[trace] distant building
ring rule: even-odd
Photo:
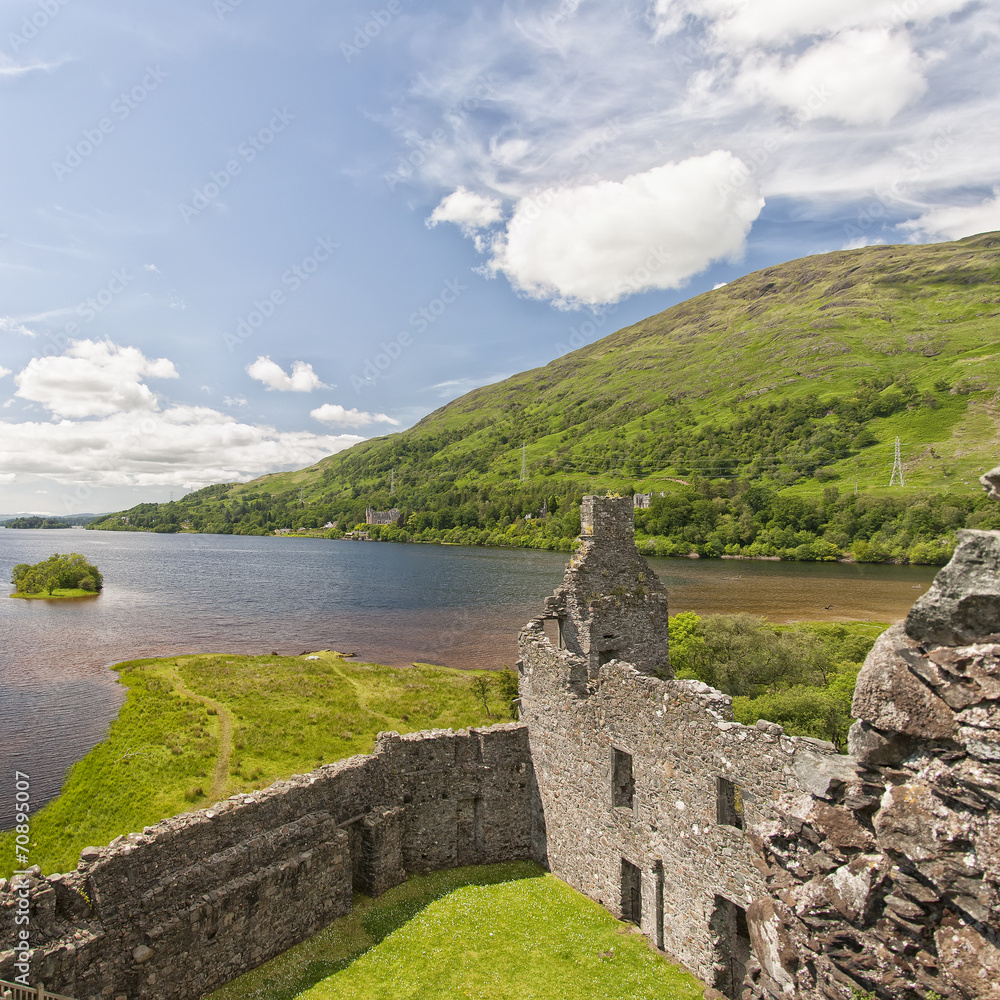
[[[375,511],[369,506],[366,511],[366,524],[380,526],[402,526],[402,516],[401,511],[397,508],[393,508],[387,511]]]
[[[633,497],[633,503],[634,509],[649,509],[653,494],[636,493]]]

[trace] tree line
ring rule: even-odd
[[[851,706],[858,673],[872,645],[885,626],[877,623],[800,623],[781,627],[749,614],[699,616],[688,612],[670,617],[670,663],[678,677],[698,679],[732,696],[735,721],[750,726],[761,718],[783,726],[788,734],[830,740],[842,753],[846,750],[848,729],[852,723]]]
[[[653,497],[649,509],[636,510],[636,537],[639,550],[648,555],[718,557],[724,555],[806,561],[852,559],[856,561],[943,564],[953,551],[956,531],[961,528],[1000,529],[1000,508],[984,494],[857,494],[827,485],[819,496],[788,495],[757,481],[695,477],[690,484]],[[296,495],[238,494],[229,500],[227,487],[212,487],[173,503],[141,505],[114,520],[98,522],[93,527],[159,531],[186,530],[226,534],[271,534],[279,528],[323,530],[326,523],[338,526],[325,532],[336,538],[364,523],[366,507],[400,507],[403,526],[366,527],[372,539],[387,541],[448,542],[457,544],[538,548],[569,552],[580,530],[579,511],[586,484],[567,479],[556,492],[553,483],[454,485],[419,508],[400,497],[386,493],[302,500]]]

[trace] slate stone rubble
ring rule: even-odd
[[[582,540],[562,584],[520,636],[521,723],[455,733],[381,734],[372,755],[352,758],[85,851],[75,872],[43,878],[37,870],[0,886],[0,979],[13,979],[17,890],[27,881],[32,909],[32,979],[80,1000],[192,1000],[302,940],[351,908],[353,890],[378,895],[413,872],[532,857],[620,917],[633,920],[652,943],[678,958],[724,994],[744,1000],[853,1000],[859,991],[895,999],[1000,1000],[1000,532],[961,532],[955,556],[905,621],[880,636],[858,679],[848,757],[822,741],[789,737],[775,724],[737,725],[729,698],[699,681],[675,679],[669,663],[666,592],[634,547],[631,498],[587,498],[582,506]],[[1000,488],[1000,468],[983,480]]]
[[[753,825],[750,833],[768,867],[765,879],[769,896],[752,905],[749,918],[759,964],[753,971],[751,997],[851,997],[854,989],[906,1000],[934,995],[965,1000],[995,1000],[1000,997],[1000,614],[1000,532],[961,531],[953,559],[911,611],[904,624],[884,632],[866,660],[855,692],[850,747],[856,765],[845,781],[823,796],[783,795],[774,807],[775,819]]]

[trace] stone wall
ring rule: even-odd
[[[521,703],[545,817],[550,870],[621,918],[636,920],[647,937],[728,995],[738,995],[750,949],[745,912],[767,892],[758,867],[759,859],[743,828],[770,820],[772,803],[787,792],[826,791],[842,782],[852,768],[828,743],[787,738],[780,727],[765,723],[752,729],[733,723],[730,698],[697,681],[671,679],[667,653],[666,595],[650,567],[634,548],[630,498],[586,498],[583,543],[544,614],[525,627],[520,638]],[[645,672],[620,658],[595,666],[591,649],[608,633],[623,651],[638,650]],[[561,619],[561,633],[575,639],[561,650],[547,638],[543,623],[554,614]]]
[[[352,889],[378,894],[415,872],[533,857],[545,849],[524,725],[510,724],[457,733],[381,734],[372,755],[339,762],[248,795],[240,795],[203,811],[172,818],[101,848],[86,849],[76,871],[65,875],[16,877],[13,886],[0,882],[0,979],[13,980],[18,974],[14,922],[22,883],[27,885],[31,911],[31,983],[42,981],[55,992],[80,998],[195,998],[303,940],[352,907]]]

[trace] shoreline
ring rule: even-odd
[[[173,816],[203,808],[237,793],[249,793],[328,763],[371,752],[378,732],[392,730],[402,733],[500,723],[501,703],[492,683],[487,716],[468,672],[426,663],[405,668],[356,661],[334,650],[318,650],[297,655],[249,654],[171,654],[116,662],[111,670],[126,695],[103,739],[69,767],[58,794],[32,815],[37,862],[50,872],[65,870],[89,843],[102,843]],[[14,827],[0,828],[0,857],[14,858],[10,843]],[[277,687],[266,707],[254,700],[252,692]],[[68,840],[63,832],[85,814],[88,822]],[[295,719],[309,720],[294,738],[288,737]],[[140,791],[123,800],[122,788]],[[0,878],[9,877],[4,864],[0,863]]]
[[[334,541],[363,542],[389,542],[399,544],[433,545],[496,549],[515,549],[571,553],[573,549],[527,545],[494,545],[465,541],[453,541],[449,539],[416,539],[349,538],[345,535],[333,537],[316,529],[291,533],[255,533],[242,536],[237,533],[197,532],[192,531],[160,532],[146,529],[124,528],[89,528],[85,530],[102,531],[123,531],[146,534],[210,535],[214,536],[286,538],[305,538]],[[852,553],[842,553],[832,558],[804,559],[789,559],[779,555],[721,554],[717,556],[706,555],[693,551],[682,554],[659,555],[654,551],[649,551],[643,544],[648,538],[636,540],[636,549],[645,557],[685,560],[729,560],[762,561],[788,563],[821,563],[856,564],[860,562]],[[865,565],[880,565],[945,566],[950,558],[943,561],[930,563],[913,563],[906,559],[897,556],[879,560],[862,560]]]
[[[65,601],[85,600],[99,597],[101,592],[71,592],[73,593],[38,594],[14,593],[8,594],[9,598],[24,600]]]

